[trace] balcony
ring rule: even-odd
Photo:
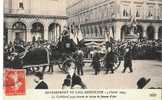
[[[4,13],[7,14],[19,14],[32,15],[46,15],[59,16],[66,16],[66,11],[62,10],[42,10],[28,9],[4,9]]]
[[[4,13],[7,14],[30,14],[31,12],[31,10],[27,9],[4,9]]]

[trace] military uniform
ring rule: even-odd
[[[95,75],[97,75],[100,71],[100,60],[99,62],[100,58],[99,53],[97,53],[93,56],[93,60],[91,65],[92,65],[95,71]]]
[[[127,68],[129,68],[130,72],[133,72],[132,65],[132,55],[131,51],[129,51],[125,54],[124,59],[124,65],[123,74],[125,72]]]
[[[83,71],[83,65],[84,67],[83,58],[83,52],[80,50],[79,50],[76,55],[75,64],[76,62],[77,74],[79,75],[83,75],[84,74]]]
[[[115,53],[111,51],[107,53],[105,58],[105,62],[106,74],[110,71],[113,73],[114,73],[113,66],[114,66],[115,58]]]

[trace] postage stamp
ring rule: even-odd
[[[5,95],[8,96],[23,95],[25,95],[26,91],[25,78],[26,73],[25,75],[25,70],[23,69],[5,69],[4,82]]]

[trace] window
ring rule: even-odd
[[[19,2],[19,7],[20,9],[24,9],[23,2]]]
[[[149,17],[153,17],[153,14],[154,10],[152,6],[149,6],[148,12],[147,16]]]
[[[123,16],[125,16],[125,8],[123,11]]]
[[[159,13],[161,19],[162,17],[162,6],[161,6],[159,11],[160,15]]]
[[[148,17],[152,17],[153,16],[151,12],[152,11],[149,11],[148,16]]]
[[[139,11],[137,9],[136,16],[136,17],[140,17]]]
[[[142,7],[140,6],[136,6],[136,17],[141,17],[142,9]]]
[[[129,16],[132,16],[132,12],[130,8],[129,12]]]
[[[25,24],[21,23],[22,22],[18,22],[14,24],[12,28],[14,30],[26,30],[26,28]]]
[[[127,11],[127,10],[124,9],[123,12],[123,16],[127,17],[129,15]]]

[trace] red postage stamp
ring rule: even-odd
[[[26,91],[25,86],[25,77],[26,73],[25,75],[25,70],[21,69],[7,69],[5,70],[4,79],[4,83],[5,95],[8,96],[21,95],[25,95]]]

